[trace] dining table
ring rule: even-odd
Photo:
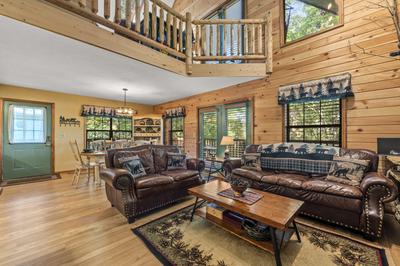
[[[86,152],[84,151],[79,154],[83,157],[86,157],[88,165],[90,166],[93,161],[94,163],[94,174],[93,172],[94,177],[93,181],[98,183],[101,184],[100,175],[100,167],[103,163],[104,164],[106,152],[104,151],[100,151]],[[89,166],[88,171],[88,181],[89,179],[91,174],[91,170]]]

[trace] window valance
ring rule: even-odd
[[[98,116],[115,117],[119,117],[121,116],[116,113],[116,108],[110,107],[99,106],[89,105],[82,105],[81,117],[82,116]]]
[[[351,81],[351,74],[347,73],[344,74],[306,82],[302,83],[283,86],[279,87],[278,98],[278,103],[282,105],[294,102],[302,102],[325,99],[334,98],[343,98],[355,96],[352,90]]]
[[[163,114],[163,118],[183,117],[187,116],[186,115],[185,106],[181,106],[179,107],[168,109],[166,109]]]

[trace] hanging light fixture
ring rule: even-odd
[[[116,108],[116,114],[118,115],[122,115],[131,116],[135,114],[136,114],[136,110],[135,110],[131,108],[126,105],[126,94],[128,90],[127,88],[123,88],[124,94],[124,105],[125,106]]]

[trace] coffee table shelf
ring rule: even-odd
[[[272,254],[274,253],[274,249],[271,241],[259,241],[252,238],[247,234],[245,230],[236,227],[230,224],[225,222],[222,220],[212,216],[207,216],[205,207],[196,210],[195,214],[209,221],[215,225],[240,238],[259,248]],[[295,231],[294,229],[289,229],[285,232],[278,230],[276,232],[278,244],[279,242],[282,249],[287,243],[288,243]],[[282,236],[284,238],[282,241]]]

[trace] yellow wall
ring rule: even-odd
[[[117,101],[113,101],[91,97],[60,93],[56,93],[42,90],[24,88],[0,84],[0,98],[9,99],[17,99],[53,103],[55,108],[55,171],[57,172],[71,170],[74,168],[74,159],[69,145],[69,141],[76,138],[82,150],[84,143],[84,118],[80,116],[81,106],[86,104],[93,105],[116,107],[120,106],[124,103]],[[60,114],[61,115],[67,118],[78,118],[81,122],[81,127],[67,126],[60,126],[59,121]],[[129,105],[137,110],[139,114],[149,114],[153,112],[153,107],[149,105],[130,103],[127,105]]]

